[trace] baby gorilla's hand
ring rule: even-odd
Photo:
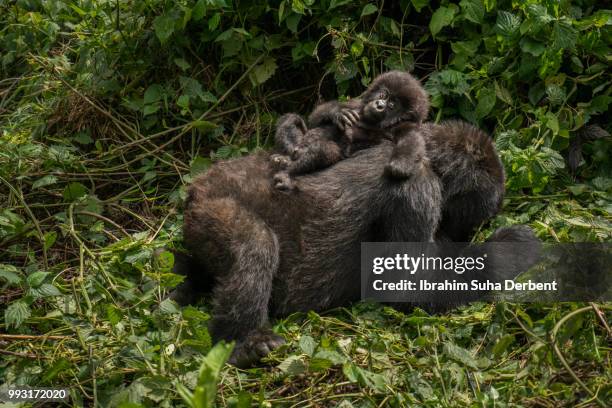
[[[279,154],[274,154],[270,156],[270,161],[273,167],[278,170],[285,170],[289,165],[291,161],[291,160],[288,156]]]
[[[358,121],[359,123],[360,117],[358,111],[354,109],[342,108],[336,115],[334,119],[334,124],[341,130],[345,130],[346,127],[350,127],[354,126]]]

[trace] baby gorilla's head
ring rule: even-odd
[[[419,81],[407,72],[399,71],[391,71],[377,77],[370,85],[361,97],[363,102],[360,114],[361,120],[370,126],[375,126],[382,129],[391,129],[407,122],[419,124],[425,120],[429,111],[429,98]]]

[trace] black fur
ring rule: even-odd
[[[288,194],[274,188],[268,179],[272,171],[269,154],[263,152],[245,157],[217,163],[206,173],[196,179],[190,188],[185,211],[184,238],[186,247],[191,251],[193,263],[186,286],[197,284],[205,276],[214,279],[212,334],[215,340],[232,339],[238,341],[234,361],[244,366],[256,361],[243,356],[257,356],[250,332],[260,336],[267,331],[269,316],[281,316],[296,311],[323,310],[358,300],[360,296],[360,243],[366,241],[409,241],[422,233],[422,228],[432,222],[424,212],[418,219],[409,209],[419,205],[431,208],[439,206],[443,209],[443,218],[436,235],[437,239],[467,241],[473,228],[498,212],[503,196],[503,171],[490,139],[478,129],[461,122],[449,122],[439,125],[427,123],[422,126],[432,167],[443,184],[441,203],[432,202],[434,185],[415,184],[413,179],[399,179],[385,175],[385,168],[396,147],[391,141],[382,141],[379,145],[358,152],[351,157],[317,173],[296,177],[297,190]],[[266,341],[268,349],[278,343]],[[426,180],[437,179],[427,174]]]
[[[273,177],[276,188],[287,190],[294,187],[290,177],[327,167],[341,160],[356,151],[377,144],[384,138],[392,138],[401,142],[404,146],[401,156],[404,160],[393,160],[389,165],[387,171],[401,177],[410,177],[415,169],[415,164],[425,157],[424,145],[418,130],[429,111],[429,99],[421,84],[407,72],[391,71],[378,76],[360,97],[346,102],[332,101],[319,105],[309,117],[309,131],[303,120],[296,114],[285,115],[278,120],[275,138],[278,154],[272,156],[272,162],[279,171]]]

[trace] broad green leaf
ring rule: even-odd
[[[212,164],[212,160],[210,158],[206,158],[199,156],[197,156],[191,163],[190,169],[190,173],[193,177],[208,170]]]
[[[175,22],[174,18],[168,15],[165,15],[156,17],[153,23],[154,28],[156,35],[161,43],[164,44],[170,37],[174,31],[174,26]]]
[[[315,350],[317,344],[316,343],[314,339],[310,336],[306,335],[302,335],[299,341],[299,345],[302,351],[306,354],[310,356],[312,356]]]
[[[502,355],[514,341],[515,339],[514,335],[509,334],[500,338],[493,348],[492,352],[496,358]]]
[[[523,37],[520,42],[521,50],[526,53],[528,53],[534,56],[538,56],[542,54],[546,48],[545,44],[527,37]]]
[[[577,31],[568,23],[564,21],[556,21],[553,27],[552,48],[557,50],[560,49],[569,49],[571,50],[575,48],[575,44],[578,36]]]
[[[49,272],[45,272],[40,271],[30,274],[26,279],[26,280],[29,286],[35,288],[41,286],[43,282],[50,274]]]
[[[31,311],[29,307],[25,302],[21,301],[17,301],[12,303],[6,308],[4,316],[5,318],[5,323],[7,327],[12,327],[18,328],[26,319],[30,317]]]
[[[0,279],[3,279],[10,284],[14,284],[21,283],[22,279],[18,272],[18,270],[15,266],[11,265],[4,264],[0,264]]]
[[[156,112],[160,109],[161,106],[160,103],[156,103],[151,105],[146,105],[143,110],[143,116],[147,116],[152,114]]]
[[[331,0],[328,10],[332,10],[338,7],[346,4],[351,3],[351,0]]]
[[[306,366],[301,356],[291,355],[281,362],[277,367],[279,369],[284,373],[288,375],[293,376],[301,374],[306,371]]]
[[[162,98],[163,92],[163,88],[161,85],[157,84],[151,84],[153,85],[149,86],[145,92],[144,97],[144,103],[147,104],[151,104],[155,102],[160,101]]]
[[[173,314],[178,313],[181,311],[180,310],[176,303],[172,300],[168,298],[168,299],[163,300],[160,304],[160,311],[165,314]]]
[[[57,232],[53,231],[50,231],[45,233],[43,237],[44,245],[45,250],[47,250],[56,242],[57,236]]]
[[[496,26],[495,26],[498,33],[505,37],[510,38],[514,37],[518,32],[520,26],[521,20],[518,16],[512,13],[505,11],[499,11],[497,17]]]
[[[253,68],[250,75],[251,81],[254,86],[261,85],[273,76],[277,69],[277,65],[275,59],[270,57],[265,57],[262,63]]]
[[[215,13],[208,21],[208,27],[210,31],[213,31],[217,29],[220,23],[221,18],[221,14],[219,13]]]
[[[42,187],[50,185],[57,183],[57,177],[52,175],[48,175],[39,179],[33,183],[32,188],[33,190]]]
[[[431,32],[434,37],[441,31],[441,29],[451,24],[453,20],[454,15],[455,11],[453,8],[441,6],[432,16],[429,26]]]
[[[72,202],[84,196],[88,193],[88,189],[82,184],[78,182],[69,183],[65,188],[63,192],[63,197],[65,202]]]
[[[109,321],[113,326],[118,324],[121,320],[124,314],[122,310],[111,304],[109,304],[106,308],[106,314],[107,318]]]
[[[57,296],[61,296],[62,294],[57,287],[53,286],[55,285],[45,283],[40,286],[40,287],[32,289],[33,292],[36,296],[44,298],[48,297]]]
[[[285,19],[286,23],[288,29],[293,33],[297,33],[299,23],[302,17],[302,14],[293,13]]]
[[[467,20],[471,21],[477,24],[482,24],[484,16],[485,10],[483,2],[480,0],[461,0],[460,4],[463,14]]]
[[[378,10],[377,6],[373,4],[369,3],[367,4],[366,4],[362,10],[361,15],[361,17],[376,13]]]
[[[494,107],[496,100],[496,95],[495,91],[488,88],[482,88],[478,96],[478,102],[475,110],[475,114],[477,119],[481,119],[488,115]]]
[[[444,342],[444,354],[450,358],[470,368],[475,369],[479,369],[475,359],[469,351],[450,342]]]
[[[417,12],[420,12],[423,8],[429,4],[429,1],[427,0],[411,0],[411,2]]]
[[[559,133],[559,122],[557,117],[554,113],[550,112],[546,112],[546,126],[551,130],[552,130],[553,134],[556,135]]]
[[[205,0],[198,0],[192,10],[192,18],[194,21],[198,21],[202,19],[205,15],[206,11],[206,5],[207,1]]]

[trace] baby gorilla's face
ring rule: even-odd
[[[386,123],[392,122],[392,119],[398,116],[401,110],[405,108],[401,102],[391,94],[387,88],[381,87],[373,92],[369,92],[364,96],[362,108],[360,114],[361,120],[371,126],[375,125],[381,127]]]

